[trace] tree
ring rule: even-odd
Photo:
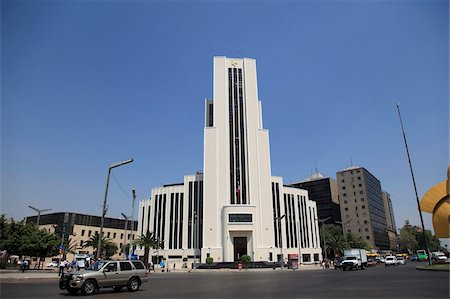
[[[101,246],[102,250],[101,254],[107,259],[108,259],[116,253],[118,249],[117,245],[110,239],[109,239],[104,236],[103,235],[101,242]],[[83,248],[92,247],[94,250],[94,254],[95,256],[98,249],[99,233],[92,235],[89,240],[88,240],[84,243]]]
[[[251,257],[248,255],[242,255],[241,260],[243,263],[250,263],[251,261]]]
[[[142,234],[136,238],[133,242],[133,244],[142,247],[140,248],[144,247],[144,261],[147,265],[148,264],[149,260],[149,252],[151,248],[157,249],[162,248],[162,242],[157,239],[154,234],[147,230],[145,234]]]
[[[426,245],[422,229],[417,226],[411,225],[407,219],[404,226],[400,229],[399,234],[398,240],[399,248],[401,252],[407,252],[411,254],[415,252],[419,249],[426,249]],[[433,236],[431,230],[426,230],[425,233],[427,237],[430,251],[437,251],[441,249],[440,242],[435,236]]]
[[[411,254],[417,251],[418,243],[416,237],[416,233],[412,230],[408,228],[404,227],[400,230],[397,240],[399,247],[400,252],[407,252]]]
[[[426,234],[428,240],[429,250],[432,252],[441,250],[440,242],[439,239],[434,236],[430,230],[425,230],[425,234]],[[416,235],[417,242],[418,244],[418,248],[426,248],[426,245],[423,232],[417,232]]]
[[[45,230],[41,230],[33,224],[25,224],[24,221],[17,222],[12,219],[7,219],[5,215],[1,215],[0,220],[0,251],[6,251],[6,254],[15,254],[20,256],[41,257],[53,256],[58,254],[58,250],[59,240],[58,236]],[[6,266],[2,264],[1,267]]]
[[[210,270],[211,265],[213,262],[213,258],[211,257],[207,257],[206,260],[207,265],[208,264]]]
[[[330,224],[323,224],[320,229],[321,238],[321,242],[325,241],[325,245],[321,244],[327,251],[327,256],[330,257],[336,256],[336,254],[341,254],[346,247],[345,240],[343,237],[342,227],[340,225]]]
[[[347,248],[363,248],[367,250],[370,249],[366,242],[362,240],[362,238],[358,236],[355,236],[353,233],[349,232],[347,232],[345,239],[346,237]]]

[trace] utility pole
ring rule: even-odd
[[[132,190],[132,197],[133,197],[132,201],[132,205],[131,222],[131,227],[130,231],[131,235],[133,235],[134,227],[134,215],[135,205],[136,193],[134,187]],[[129,241],[129,247],[130,245],[129,254],[132,255],[134,255],[134,248],[132,248],[132,238],[130,238]],[[148,261],[145,262],[148,263]],[[130,257],[131,260],[131,256]]]
[[[421,209],[415,180],[411,161],[408,146],[404,129],[400,112],[400,109],[398,104],[396,104],[399,118],[403,135],[403,137],[407,154],[410,170],[414,188],[416,199],[417,204],[420,218],[426,247],[427,253],[427,257],[429,265],[431,265],[431,253],[429,249],[429,245],[428,240],[425,229],[422,213]]]

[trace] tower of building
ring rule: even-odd
[[[380,181],[363,167],[351,167],[336,173],[339,193],[341,212],[344,233],[350,232],[357,236],[361,237],[371,248],[382,250],[389,250],[390,246],[388,237],[386,217]]]
[[[262,106],[258,96],[256,69],[256,60],[248,58],[240,59],[222,57],[214,57],[214,69],[213,98],[205,100],[204,159],[204,172],[191,176],[185,176],[183,183],[166,185],[162,187],[152,189],[151,199],[140,202],[138,232],[144,232],[148,230],[164,243],[164,248],[151,254],[155,263],[164,257],[175,262],[184,258],[205,262],[208,255],[216,262],[233,262],[239,260],[244,255],[249,255],[254,261],[266,261],[287,260],[289,255],[299,255],[302,262],[307,263],[321,260],[321,253],[316,202],[308,200],[308,191],[283,185],[283,178],[271,176],[269,140],[269,131],[263,128],[262,115]]]

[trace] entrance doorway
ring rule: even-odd
[[[234,261],[240,261],[243,255],[247,255],[247,237],[235,237],[233,238],[234,248]]]

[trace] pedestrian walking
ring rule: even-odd
[[[59,271],[58,276],[62,276],[64,273],[64,268],[66,267],[66,263],[65,260],[61,260],[59,266]]]
[[[22,270],[22,272],[26,272],[25,271],[28,267],[28,262],[25,258],[22,262],[21,266]]]

